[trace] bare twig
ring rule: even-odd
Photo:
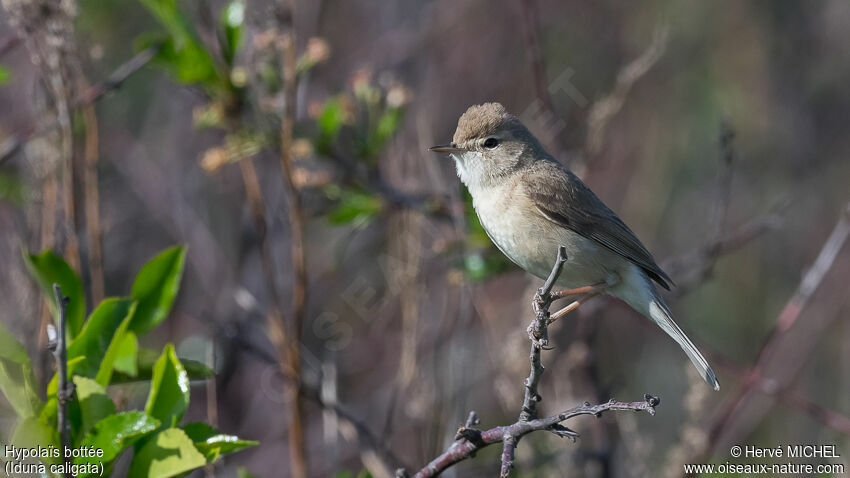
[[[98,167],[99,155],[99,140],[97,116],[93,103],[89,102],[82,105],[83,119],[85,130],[84,157],[85,161],[84,174],[84,201],[89,273],[92,304],[99,304],[105,296],[100,219]],[[85,82],[80,71],[80,83]]]
[[[368,454],[382,461],[383,467],[389,469],[400,464],[404,464],[392,451],[387,445],[383,436],[372,432],[367,424],[350,412],[340,402],[331,402],[323,398],[319,386],[304,382],[303,377],[300,389],[301,396],[325,410],[331,411],[337,416],[340,433],[348,440],[357,441],[360,446],[361,456]],[[269,364],[278,364],[276,357],[269,353],[249,339],[240,335],[231,338],[240,349],[262,361]],[[282,379],[288,382],[294,381],[294,377],[284,370],[280,370]]]
[[[776,397],[779,401],[792,408],[799,410],[824,425],[842,433],[850,435],[850,418],[835,410],[825,407],[814,402],[789,386],[782,386],[777,380],[765,377],[735,364],[732,359],[717,353],[710,353],[711,357],[727,373],[733,375],[743,382],[751,379],[754,383],[756,388],[763,394]]]
[[[673,277],[684,277],[677,280],[677,287],[672,294],[676,297],[682,296],[711,276],[715,263],[721,256],[731,253],[749,243],[766,232],[780,227],[783,222],[782,211],[784,204],[746,222],[735,229],[712,239],[697,249],[685,254],[667,259],[662,263],[662,267]]]
[[[71,461],[64,452],[71,447],[70,428],[70,423],[68,415],[68,401],[72,399],[75,386],[67,381],[66,319],[66,309],[69,299],[63,295],[59,284],[54,283],[53,288],[58,314],[58,320],[56,338],[55,342],[51,341],[48,345],[56,362],[58,379],[57,386],[57,424],[64,461],[67,465]],[[71,473],[65,473],[64,476],[68,477]]]
[[[281,127],[281,166],[284,188],[287,198],[287,210],[290,229],[291,257],[294,275],[292,297],[293,306],[292,327],[288,346],[289,366],[296,379],[288,388],[290,411],[290,423],[289,432],[291,469],[294,477],[303,478],[307,477],[307,465],[306,442],[303,421],[303,407],[300,391],[301,362],[298,345],[301,338],[306,307],[308,278],[303,243],[303,222],[300,198],[293,181],[293,157],[292,152],[293,130],[296,112],[297,64],[296,41],[295,31],[292,19],[295,7],[293,2],[291,9],[289,30],[285,37],[283,52],[283,83],[285,99]]]
[[[549,307],[553,300],[551,292],[554,285],[561,273],[567,258],[565,247],[560,246],[555,264],[549,276],[542,287],[536,293],[532,303],[535,314],[535,318],[529,326],[528,331],[531,342],[531,348],[530,359],[531,367],[529,375],[525,383],[525,391],[523,405],[520,420],[528,420],[536,418],[536,404],[540,398],[536,388],[544,371],[541,361],[541,354],[542,348],[548,345],[548,335]]]
[[[719,144],[720,154],[720,168],[718,169],[716,199],[715,200],[714,225],[713,237],[716,239],[720,237],[724,234],[729,208],[731,201],[731,190],[736,154],[733,142],[736,134],[726,119],[720,122]]]
[[[567,259],[566,248],[561,246],[558,250],[557,258],[550,274],[544,284],[536,293],[531,305],[535,313],[535,317],[529,326],[528,331],[531,343],[530,362],[530,372],[525,384],[523,404],[518,423],[523,423],[537,418],[537,403],[542,399],[538,392],[538,385],[544,370],[541,359],[542,350],[548,343],[549,307],[553,300],[551,291],[560,275]],[[506,434],[504,438],[503,449],[501,460],[501,476],[507,477],[513,465],[515,449],[518,444],[520,436]],[[568,431],[565,427],[563,431]]]
[[[477,430],[464,426],[458,433],[459,438],[442,454],[433,460],[425,467],[412,476],[416,478],[424,478],[436,476],[457,463],[471,457],[479,450],[489,445],[502,442],[508,437],[516,439],[536,431],[548,431],[560,437],[573,437],[574,435],[563,431],[564,427],[559,423],[581,415],[593,415],[597,417],[601,416],[603,412],[616,410],[645,411],[651,415],[655,414],[655,408],[661,401],[657,398],[646,394],[644,401],[636,402],[620,402],[613,400],[597,405],[591,405],[587,403],[574,407],[556,415],[524,422],[519,421],[511,425],[497,427],[484,431]]]
[[[666,26],[660,26],[655,30],[651,45],[642,54],[620,70],[613,91],[607,96],[593,104],[588,116],[587,138],[585,144],[585,156],[590,159],[601,151],[605,131],[609,122],[621,109],[629,93],[636,82],[645,75],[654,64],[660,59],[666,48],[668,33]]]
[[[811,297],[817,289],[832,266],[839,252],[844,246],[850,236],[850,202],[845,207],[831,234],[823,246],[813,265],[805,274],[797,289],[778,316],[774,327],[762,343],[756,361],[745,375],[742,386],[734,397],[728,403],[712,427],[710,433],[710,443],[720,437],[726,428],[733,422],[737,412],[761,384],[762,371],[772,357],[781,337],[793,326]],[[781,384],[774,382],[773,388]]]
[[[537,10],[535,0],[522,0],[522,5],[520,9],[525,43],[529,62],[531,67],[533,76],[536,96],[551,113],[555,115],[555,110],[552,98],[547,83],[545,71],[545,67],[539,42],[537,23]]]
[[[106,94],[120,87],[124,81],[152,60],[161,48],[161,44],[155,44],[140,52],[119,67],[102,82],[87,89],[71,102],[70,109],[75,109],[98,100]],[[60,126],[55,112],[48,112],[35,121],[21,128],[9,137],[0,142],[0,165],[8,160],[14,153],[34,136],[42,135]]]
[[[415,474],[413,478],[423,478],[436,476],[455,464],[472,456],[480,449],[495,443],[503,443],[500,472],[502,477],[507,477],[512,469],[517,445],[522,437],[535,431],[548,431],[560,437],[575,439],[579,435],[560,423],[580,415],[594,415],[598,417],[605,411],[620,410],[645,411],[654,416],[656,406],[661,402],[658,398],[647,394],[642,402],[619,402],[612,399],[605,403],[593,406],[587,402],[558,414],[544,418],[538,418],[537,404],[542,400],[538,392],[538,385],[544,370],[541,361],[541,353],[548,343],[549,308],[552,302],[558,298],[558,294],[552,294],[552,289],[561,273],[567,258],[565,247],[560,247],[556,261],[550,274],[544,284],[537,292],[532,302],[535,316],[528,328],[529,337],[531,341],[530,372],[525,382],[525,390],[522,410],[517,421],[510,425],[497,427],[484,431],[471,428],[478,423],[477,413],[471,412],[464,426],[458,430],[453,444],[444,452]],[[404,470],[399,470],[396,476],[403,477],[408,476]]]

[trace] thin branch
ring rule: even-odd
[[[551,113],[555,115],[555,109],[547,82],[545,71],[545,67],[538,37],[537,16],[536,2],[533,0],[522,0],[522,4],[520,9],[525,43],[528,59],[532,71],[536,96]]]
[[[529,375],[525,382],[525,390],[522,410],[517,421],[510,425],[497,427],[484,431],[471,428],[479,422],[475,412],[471,412],[465,426],[458,430],[454,443],[444,452],[415,474],[413,478],[423,478],[436,476],[455,464],[473,456],[478,450],[495,443],[503,443],[500,473],[500,477],[507,477],[512,469],[515,457],[515,449],[522,437],[536,431],[547,431],[559,436],[575,440],[579,435],[560,423],[580,415],[594,415],[598,417],[605,411],[620,410],[645,411],[654,416],[656,406],[661,402],[658,398],[647,394],[642,402],[618,402],[612,399],[608,402],[593,406],[587,402],[558,414],[544,418],[538,418],[537,405],[542,399],[538,392],[539,381],[544,371],[541,360],[541,353],[548,343],[549,308],[552,302],[558,298],[558,294],[552,294],[552,290],[567,260],[566,249],[560,246],[553,269],[544,284],[536,293],[532,303],[535,316],[528,328],[531,346]],[[397,471],[396,477],[407,477],[407,473],[403,469]]]
[[[720,122],[719,145],[720,153],[719,157],[720,161],[720,167],[718,170],[714,217],[714,226],[713,237],[718,238],[722,236],[726,228],[726,222],[731,201],[731,189],[733,177],[735,160],[737,155],[734,146],[735,133],[728,121],[724,119]]]
[[[101,302],[105,296],[105,289],[103,271],[103,258],[100,219],[98,166],[99,158],[99,145],[98,122],[94,104],[88,101],[82,107],[85,132],[84,155],[85,162],[84,173],[84,201],[87,242],[89,275],[91,290],[91,298],[93,305]],[[85,81],[80,71],[81,82]]]
[[[391,465],[397,466],[403,463],[384,442],[383,436],[372,432],[366,423],[347,410],[344,406],[337,402],[331,403],[324,400],[318,386],[305,382],[302,377],[300,389],[301,396],[317,405],[324,410],[330,411],[336,414],[339,421],[341,434],[344,425],[354,431],[354,437],[360,445],[361,455],[365,453],[372,454],[382,461],[386,468],[391,469]],[[241,350],[268,364],[277,364],[278,362],[274,356],[240,333],[234,337],[219,330],[217,334],[228,336]],[[281,379],[290,382],[295,378],[286,371],[281,370]]]
[[[734,376],[742,382],[752,380],[760,392],[768,396],[773,396],[786,405],[802,412],[824,425],[842,433],[850,435],[850,417],[832,409],[819,405],[789,386],[782,386],[777,380],[765,377],[757,373],[735,364],[731,358],[713,351],[709,351],[710,356],[726,373]]]
[[[303,224],[302,209],[298,192],[293,181],[293,156],[292,152],[293,132],[296,111],[297,61],[295,28],[292,19],[295,7],[293,1],[289,23],[289,29],[283,47],[283,84],[285,99],[281,127],[281,168],[284,188],[287,199],[287,210],[290,229],[291,259],[294,273],[292,297],[293,306],[292,329],[289,339],[289,366],[296,379],[288,390],[290,407],[290,426],[289,430],[291,471],[296,478],[305,478],[307,474],[307,464],[306,441],[303,420],[303,406],[300,392],[301,358],[298,344],[301,338],[306,307],[308,281],[303,239]]]
[[[507,436],[517,439],[536,431],[548,431],[560,437],[572,437],[572,434],[565,434],[560,423],[581,415],[593,415],[599,418],[605,411],[645,411],[651,415],[655,414],[655,408],[661,401],[656,397],[646,395],[644,401],[636,402],[620,402],[613,400],[597,405],[591,405],[587,403],[577,406],[555,415],[525,422],[519,421],[511,425],[497,427],[484,431],[477,430],[467,427],[462,427],[458,432],[458,439],[443,453],[415,474],[412,478],[426,478],[436,476],[457,463],[471,457],[479,450],[492,444],[503,442]]]
[[[585,152],[586,158],[591,158],[600,152],[603,144],[604,135],[609,122],[622,108],[629,93],[636,82],[644,76],[661,57],[665,51],[668,37],[667,27],[661,26],[654,32],[652,42],[642,54],[620,70],[613,91],[607,96],[593,104],[588,116],[588,122],[587,136],[585,144]]]
[[[532,303],[535,314],[535,318],[527,329],[531,340],[530,365],[530,372],[525,384],[525,390],[522,411],[519,417],[520,421],[527,421],[536,418],[537,413],[536,406],[540,398],[538,391],[539,381],[544,371],[541,360],[541,351],[548,343],[549,307],[554,299],[551,292],[554,285],[561,273],[567,258],[565,247],[561,246],[558,250],[556,261],[550,274],[544,284],[536,293]]]
[[[756,361],[746,374],[742,386],[732,400],[730,400],[712,427],[709,434],[710,438],[709,442],[714,442],[732,422],[737,411],[750,397],[759,381],[755,377],[761,377],[763,370],[782,336],[793,326],[811,297],[817,289],[832,266],[839,252],[844,246],[850,236],[850,202],[845,207],[831,234],[823,246],[817,258],[811,268],[805,274],[797,289],[778,316],[775,325],[761,345]]]
[[[528,331],[531,344],[530,361],[530,372],[525,384],[523,404],[518,423],[526,423],[537,418],[537,403],[543,399],[538,392],[539,381],[544,371],[541,359],[542,350],[548,343],[549,308],[553,300],[551,291],[560,275],[567,260],[566,248],[562,245],[558,250],[556,261],[550,274],[544,284],[536,293],[531,305],[535,313],[535,317],[529,326]],[[505,434],[501,462],[501,476],[505,478],[509,474],[514,462],[515,449],[519,442],[520,436]]]
[[[154,58],[161,48],[161,44],[155,44],[143,50],[112,72],[104,81],[85,90],[71,102],[70,109],[75,109],[98,100],[106,94],[120,87],[126,79],[139,70]],[[33,137],[42,135],[60,126],[56,112],[49,112],[33,122],[21,128],[10,136],[0,142],[0,164],[2,164]]]
[[[662,266],[672,277],[685,276],[677,281],[677,286],[672,295],[676,297],[681,297],[711,276],[715,264],[719,258],[741,248],[768,231],[778,229],[783,223],[782,211],[786,204],[781,205],[744,223],[732,231],[712,239],[695,250],[679,256],[669,258],[662,262]]]
[[[67,378],[66,319],[66,308],[70,300],[63,295],[59,284],[54,283],[53,288],[58,314],[58,328],[55,341],[51,340],[48,346],[52,353],[56,362],[58,379],[57,396],[57,424],[64,461],[66,465],[70,463],[70,459],[66,456],[65,451],[71,448],[70,423],[68,412],[68,402],[73,398],[74,388],[73,383],[68,383]],[[71,473],[65,473],[64,477],[69,477]]]

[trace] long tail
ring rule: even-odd
[[[672,318],[672,314],[664,301],[656,296],[649,305],[649,317],[657,324],[671,337],[676,341],[688,356],[705,381],[716,390],[720,389],[719,383],[713,370],[706,360],[696,347]]]

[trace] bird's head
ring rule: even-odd
[[[470,188],[488,187],[497,184],[537,159],[546,156],[539,143],[518,118],[511,114],[499,103],[487,103],[472,106],[460,117],[452,143],[432,147],[429,151],[449,154],[456,162],[457,172],[462,182]]]

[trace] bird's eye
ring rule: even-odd
[[[499,144],[499,140],[495,138],[491,137],[485,140],[483,144],[483,147],[487,149],[492,149],[496,148]]]

